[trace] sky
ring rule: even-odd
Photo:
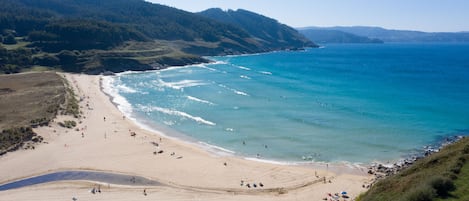
[[[249,10],[275,19],[284,24],[294,27],[321,26],[378,26],[390,29],[395,29],[414,30],[432,32],[446,32],[469,31],[469,0],[146,0],[148,1],[173,7],[192,12],[197,12],[212,8],[232,9],[235,10],[239,8]]]

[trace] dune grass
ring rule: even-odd
[[[37,72],[33,73],[27,73],[7,75],[0,75],[0,155],[7,153],[5,152],[13,151],[19,148],[27,141],[39,142],[42,138],[34,133],[31,127],[42,126],[48,125],[51,120],[60,112],[76,116],[80,114],[78,103],[73,92],[69,86],[66,87],[66,81],[57,74],[53,72]]]

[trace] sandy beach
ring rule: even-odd
[[[50,172],[62,170],[92,170],[125,174],[145,177],[160,182],[162,186],[145,187],[147,195],[143,195],[144,187],[134,186],[123,186],[103,184],[102,193],[93,195],[90,191],[97,183],[86,181],[65,181],[42,184],[12,190],[0,191],[0,201],[19,200],[70,200],[74,197],[80,200],[278,200],[321,200],[326,197],[326,193],[334,193],[345,191],[352,198],[367,190],[361,186],[372,179],[364,170],[341,167],[327,167],[323,164],[308,166],[272,164],[248,160],[234,156],[224,156],[209,152],[191,143],[166,137],[161,133],[149,131],[141,128],[124,116],[100,89],[100,76],[73,74],[60,74],[67,78],[78,96],[82,98],[80,105],[84,116],[76,121],[80,121],[76,130],[63,128],[56,123],[74,119],[68,116],[58,116],[49,127],[42,127],[35,130],[47,143],[40,144],[33,150],[20,150],[0,157],[0,184]],[[264,187],[248,188],[246,184],[262,183]]]

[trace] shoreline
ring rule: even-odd
[[[385,160],[372,160],[368,162],[333,161],[329,162],[321,161],[299,160],[294,161],[284,160],[278,160],[270,158],[258,158],[253,155],[248,155],[240,153],[236,151],[226,149],[220,146],[204,142],[168,127],[162,124],[158,124],[148,121],[140,122],[142,119],[135,116],[132,111],[129,112],[123,111],[124,106],[113,100],[116,98],[125,100],[125,104],[130,105],[124,97],[117,93],[109,94],[103,85],[103,79],[100,83],[101,91],[106,94],[119,111],[133,121],[133,123],[148,131],[157,133],[166,137],[190,143],[203,149],[211,153],[224,156],[226,155],[238,157],[243,159],[274,164],[288,165],[309,166],[319,167],[324,166],[327,164],[338,167],[345,166],[353,168],[364,169],[368,168],[377,164],[395,164],[403,161],[407,161],[425,154],[428,150],[424,147],[440,147],[448,142],[442,140],[438,140],[426,145],[422,148],[415,148],[414,151],[404,154],[397,158]],[[163,70],[185,68],[200,65],[218,63],[225,63],[222,61],[211,61],[213,62],[192,65],[171,67]],[[111,79],[115,79],[115,77],[124,74],[156,72],[161,70],[149,70],[147,71],[128,71],[119,73],[113,76],[114,78],[108,78]],[[234,57],[266,54],[268,53],[255,53],[257,54],[235,55],[230,55]],[[449,136],[445,138],[453,138],[458,136]],[[108,86],[107,88],[112,88],[112,86]]]
[[[351,174],[362,175],[367,172],[366,169],[372,164],[364,164],[354,163],[346,161],[334,162],[310,161],[282,161],[273,159],[257,158],[255,156],[243,155],[235,151],[229,150],[222,147],[198,140],[196,138],[192,138],[184,134],[169,128],[163,128],[165,125],[148,125],[147,123],[155,124],[151,122],[139,122],[136,117],[131,114],[133,112],[128,113],[121,110],[119,103],[114,101],[115,95],[119,99],[126,99],[117,93],[113,95],[108,93],[103,83],[105,81],[102,77],[108,77],[107,76],[101,76],[99,84],[101,92],[107,96],[109,100],[127,119],[131,120],[134,124],[147,131],[166,138],[183,142],[199,148],[207,152],[216,156],[223,157],[225,156],[238,158],[238,159],[270,164],[275,165],[304,167],[329,171],[329,170],[335,173],[339,173],[346,172]],[[131,71],[119,73],[119,74],[140,73],[144,72],[136,72]],[[155,72],[160,70],[150,70],[145,72]],[[125,100],[125,104],[130,104]],[[185,68],[183,67],[174,67],[177,68]]]
[[[333,172],[337,174],[344,173],[356,175],[375,175],[371,184],[385,177],[396,174],[405,169],[417,161],[437,152],[445,146],[452,144],[463,138],[465,136],[458,135],[448,136],[444,138],[427,145],[420,149],[418,149],[414,152],[403,155],[399,158],[386,161],[371,161],[368,163],[356,163],[348,161],[325,162],[323,161],[285,161],[272,159],[260,158],[253,156],[243,155],[239,153],[222,147],[197,140],[177,131],[167,128],[163,129],[167,132],[163,132],[159,129],[138,121],[136,117],[132,117],[131,120],[137,125],[150,132],[157,133],[166,137],[188,143],[192,145],[200,148],[214,155],[223,157],[224,156],[234,157],[245,160],[276,165],[289,166],[297,166],[323,170]],[[119,103],[113,101],[114,96],[106,92],[101,80],[100,85],[101,91],[107,95],[116,108],[127,116],[123,111],[119,109]],[[183,68],[200,65],[208,64],[225,63],[222,61],[211,60],[207,58],[210,62],[207,63],[195,64],[183,66],[177,66],[173,68]],[[130,71],[122,72],[111,76],[118,76],[122,74],[153,72],[160,70],[149,70],[147,71]],[[235,55],[230,55],[225,57],[232,57],[253,56],[263,54],[272,53],[277,51],[272,52]],[[177,133],[177,137],[167,133],[173,133]],[[162,70],[174,69],[170,67]],[[125,99],[117,93],[115,95]],[[155,127],[162,127],[161,124]],[[129,113],[128,117],[132,116]]]
[[[351,174],[362,175],[368,171],[366,171],[374,162],[369,164],[357,163],[346,161],[329,162],[319,161],[286,161],[263,158],[258,158],[254,156],[244,155],[235,151],[231,150],[190,137],[180,132],[160,124],[158,124],[151,122],[141,122],[133,115],[133,111],[123,111],[124,106],[119,105],[122,104],[129,104],[126,99],[117,93],[110,94],[110,87],[109,89],[104,86],[104,77],[114,77],[119,75],[108,75],[104,76],[100,76],[100,81],[99,83],[101,92],[107,96],[109,100],[124,116],[142,129],[146,130],[169,139],[183,142],[199,148],[213,155],[222,157],[225,156],[238,158],[238,159],[271,164],[276,165],[305,167],[330,171],[337,173],[346,172]],[[147,71],[128,71],[117,74],[130,74],[135,73],[156,72],[161,70],[149,70]],[[116,98],[126,100],[120,103],[113,100]],[[185,68],[195,65],[189,65],[187,66],[178,66],[173,68]],[[248,54],[252,56],[257,54]],[[245,56],[243,55],[235,55],[238,56]]]
[[[189,198],[196,195],[202,198],[210,198],[216,195],[217,199],[236,200],[242,199],[253,200],[297,200],[322,199],[327,192],[349,191],[351,197],[355,197],[366,190],[362,185],[371,181],[373,176],[352,174],[343,171],[335,172],[325,169],[306,167],[299,165],[280,165],[248,160],[234,156],[222,156],[212,154],[206,150],[187,142],[163,136],[156,132],[143,129],[127,118],[123,118],[122,113],[112,102],[110,98],[100,88],[100,76],[76,74],[59,74],[66,77],[77,95],[85,98],[79,103],[84,114],[76,130],[61,128],[56,124],[71,117],[58,116],[50,127],[42,127],[35,130],[39,135],[44,137],[46,142],[37,146],[35,150],[22,150],[0,157],[0,171],[11,173],[0,175],[0,183],[62,169],[82,169],[142,176],[166,184],[170,187],[155,187],[152,193],[159,198],[170,199],[177,195]],[[90,193],[80,189],[89,187],[91,183],[70,182],[54,182],[23,188],[40,198],[50,200],[64,200],[58,198],[50,198],[51,193],[61,195],[72,191],[84,196]],[[0,192],[0,200],[26,200],[23,189]],[[123,198],[132,199],[136,191],[125,192],[112,194]],[[265,186],[256,188],[240,185],[241,180],[241,184],[262,182]],[[64,184],[60,189],[48,188],[59,184]],[[332,183],[323,183],[327,179]]]

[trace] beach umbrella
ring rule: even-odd
[[[347,194],[347,192],[343,191],[340,193],[343,195]]]

